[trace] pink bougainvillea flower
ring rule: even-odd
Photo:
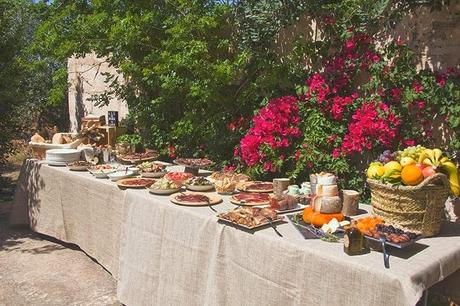
[[[298,126],[300,119],[298,111],[298,100],[294,97],[290,96],[287,96],[271,100],[264,108],[263,107],[253,119],[253,126],[244,137],[240,140],[240,154],[242,159],[248,166],[252,166],[262,161],[266,157],[262,150],[267,146],[272,150],[279,150],[288,148],[291,144],[291,140],[301,136],[301,132]],[[272,164],[268,163],[264,167],[270,167],[271,171],[275,171]],[[323,86],[317,82],[310,83],[313,87],[318,86]]]
[[[414,146],[416,144],[415,140],[411,139],[406,139],[402,142],[407,146]]]
[[[404,40],[400,38],[398,38],[396,42],[396,43],[398,46],[402,46],[406,44]]]
[[[419,83],[416,81],[414,81],[412,86],[416,93],[419,93],[423,91],[423,86]]]
[[[300,157],[301,153],[301,152],[298,148],[295,152],[294,157],[295,161],[298,161]]]
[[[437,75],[436,76],[436,83],[441,87],[445,86],[447,77],[445,74],[439,74]]]
[[[176,153],[176,147],[172,145],[169,145],[168,147],[169,157],[174,158],[176,157],[175,151]]]
[[[231,172],[235,171],[237,167],[234,165],[230,165],[232,164],[228,165],[224,167],[224,172]]]
[[[399,101],[401,98],[402,93],[402,89],[400,88],[394,88],[392,89],[391,90],[391,95],[394,99]]]

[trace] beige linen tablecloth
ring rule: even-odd
[[[460,268],[460,228],[454,224],[445,227],[444,236],[421,240],[413,249],[396,252],[390,259],[390,269],[384,269],[382,253],[374,252],[359,256],[349,256],[345,254],[341,243],[329,243],[318,240],[305,240],[292,224],[287,223],[276,226],[284,237],[278,237],[271,228],[251,233],[215,222],[215,213],[207,207],[184,207],[171,204],[167,197],[154,197],[145,190],[135,191],[129,190],[126,197],[120,259],[120,276],[118,291],[120,300],[127,305],[181,305],[186,301],[186,305],[406,305],[415,305],[424,290]],[[223,204],[213,206],[220,212],[234,207],[225,197]]]
[[[115,277],[118,275],[119,259],[120,226],[122,221],[122,210],[125,193],[109,180],[92,178],[88,172],[71,172],[65,167],[54,167],[32,160],[28,160],[23,163],[18,183],[9,224],[15,225],[24,224],[30,222],[31,229],[37,232],[51,236],[63,241],[76,244],[89,255],[93,257]]]
[[[423,291],[460,269],[460,225],[447,223],[438,237],[421,240],[410,249],[394,252],[390,259],[390,269],[384,269],[382,254],[377,252],[351,257],[344,254],[342,243],[329,243],[317,240],[305,240],[290,222],[276,226],[284,237],[278,237],[270,227],[253,233],[218,223],[213,212],[207,207],[185,207],[171,204],[167,196],[153,196],[146,190],[120,190],[111,181],[92,178],[89,173],[73,173],[64,168],[42,165],[29,161],[24,164],[13,208],[12,221],[24,223],[27,210],[34,230],[78,245],[110,271],[118,281],[118,295],[121,302],[129,306],[144,305],[384,305],[415,305]],[[224,202],[213,207],[221,212],[235,207],[224,197]]]

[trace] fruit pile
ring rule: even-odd
[[[378,161],[372,162],[367,170],[367,178],[376,179],[386,183],[395,184],[402,184],[410,186],[414,186],[420,184],[424,179],[437,173],[444,173],[448,178],[452,193],[456,196],[460,196],[459,175],[458,170],[455,164],[439,149],[428,149],[419,145],[406,148],[402,151],[395,152],[385,151],[379,157]]]

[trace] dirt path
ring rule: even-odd
[[[116,298],[116,284],[112,276],[77,247],[70,244],[66,244],[45,236],[34,233],[27,228],[9,228],[7,221],[15,186],[20,168],[20,163],[14,162],[0,168],[0,298],[0,305],[116,305],[120,305]]]

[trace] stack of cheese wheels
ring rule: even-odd
[[[335,218],[340,222],[344,220],[344,217],[341,212],[342,210],[342,201],[339,195],[339,190],[337,184],[337,180],[336,176],[330,173],[320,173],[315,176],[317,177],[316,194],[311,202],[311,206],[306,208],[303,214],[303,218],[306,223],[310,223],[317,227],[320,227]]]

